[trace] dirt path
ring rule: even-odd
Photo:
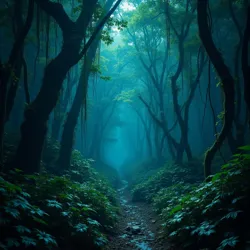
[[[144,203],[132,202],[131,197],[126,184],[124,184],[124,187],[118,190],[122,210],[122,214],[119,221],[119,225],[116,234],[110,237],[110,241],[106,249],[127,250],[139,249],[144,250],[170,250],[171,248],[165,244],[161,238],[161,229],[160,225],[161,223],[149,205]]]

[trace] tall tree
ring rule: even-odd
[[[250,66],[248,58],[249,54],[249,50],[250,32],[250,3],[248,3],[248,7],[246,3],[245,5],[247,8],[247,18],[244,32],[243,39],[242,51],[241,60],[241,66],[243,74],[244,80],[244,96],[248,111],[248,117],[249,129],[250,127]]]
[[[86,108],[86,100],[88,85],[88,81],[91,70],[91,67],[95,57],[98,46],[101,40],[101,35],[104,25],[100,29],[95,39],[91,45],[86,56],[84,58],[84,62],[83,67],[78,85],[73,103],[65,122],[63,131],[62,136],[61,144],[58,161],[58,165],[62,171],[63,170],[67,169],[70,165],[71,154],[73,146],[74,140],[74,133],[75,129],[81,109],[82,105],[84,104],[83,108]],[[114,1],[112,0],[108,0],[104,7],[104,11],[103,16],[107,15]],[[97,23],[97,27],[100,25]]]
[[[22,26],[22,18],[20,13],[22,10],[22,0],[14,2],[15,7],[15,11],[17,15],[18,21],[19,23],[15,40],[7,62],[6,64],[0,62],[0,104],[0,164],[2,163],[3,155],[3,143],[4,129],[6,120],[6,116],[9,112],[9,106],[6,106],[8,102],[7,94],[10,86],[10,92],[11,100],[13,95],[14,95],[11,90],[13,88],[15,88],[15,84],[17,84],[17,78],[12,76],[16,74],[19,75],[23,64],[23,51],[24,41],[31,27],[33,18],[34,6],[35,0],[31,0],[29,1],[27,17],[25,22]],[[8,85],[12,82],[11,86]]]
[[[191,0],[187,0],[185,4],[184,18],[183,19],[179,30],[174,26],[169,9],[170,5],[167,1],[166,6],[166,11],[167,21],[174,32],[177,38],[178,42],[178,47],[179,57],[177,69],[171,78],[171,86],[173,102],[173,106],[181,132],[181,138],[177,152],[176,160],[181,163],[183,156],[183,152],[186,151],[187,157],[190,162],[192,159],[192,154],[190,146],[188,142],[188,128],[186,125],[185,117],[183,118],[181,114],[181,108],[178,102],[178,93],[179,89],[177,85],[177,81],[180,76],[184,66],[184,58],[185,54],[184,45],[185,39],[187,38],[192,22],[194,18],[193,14],[195,10],[191,3]]]
[[[211,34],[211,30],[208,21],[208,8],[209,0],[197,0],[197,13],[199,32],[200,38],[212,63],[214,66],[221,80],[223,92],[224,92],[224,121],[222,129],[211,148],[208,149],[205,156],[204,165],[204,169],[205,177],[208,177],[211,173],[211,164],[214,157],[216,153],[220,148],[222,144],[228,135],[231,131],[234,118],[234,113],[235,107],[234,103],[235,97],[234,84],[235,86],[234,80],[220,53],[216,47]]]
[[[97,0],[90,1],[83,0],[80,14],[76,21],[71,20],[65,11],[62,4],[45,0],[36,0],[37,4],[50,16],[55,19],[62,32],[63,38],[63,45],[61,50],[59,53],[45,68],[43,80],[41,88],[37,96],[26,109],[24,115],[25,119],[21,127],[21,140],[18,147],[14,163],[15,166],[20,168],[25,172],[32,173],[40,170],[40,165],[41,155],[47,130],[47,123],[50,114],[56,105],[62,86],[64,80],[68,72],[72,66],[79,62],[86,52],[95,38],[101,28],[105,23],[113,12],[121,0],[118,0],[114,6],[99,24],[82,50],[81,47],[83,39],[86,35],[87,29],[90,23],[97,4]]]

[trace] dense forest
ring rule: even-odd
[[[89,249],[196,250],[250,249],[250,41],[250,0],[21,0],[0,0],[0,249],[60,249],[64,250]]]

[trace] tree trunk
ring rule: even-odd
[[[179,146],[179,142],[178,144],[174,138],[173,138],[169,132],[168,128],[166,127],[166,123],[161,120],[160,121],[152,111],[148,103],[140,96],[139,97],[139,98],[146,107],[155,124],[161,128],[167,139],[168,146],[170,154],[173,160],[174,158],[175,160],[176,156],[174,151],[178,151],[177,150]],[[156,144],[155,146],[157,146]]]
[[[83,103],[85,97],[86,99],[88,80],[89,76],[93,59],[94,59],[95,55],[98,46],[99,38],[91,46],[88,54],[84,63],[83,71],[82,71],[75,97],[71,108],[69,112],[65,122],[64,127],[62,134],[61,145],[57,164],[61,171],[67,170],[70,166],[71,155],[74,142],[73,141],[75,129],[81,109]]]
[[[249,50],[248,46],[250,39],[250,4],[248,4],[247,13],[247,19],[243,37],[243,42],[241,60],[241,64],[244,80],[244,97],[245,101],[248,111],[248,118],[249,130],[250,128],[250,66],[248,62]]]
[[[182,116],[180,106],[178,102],[178,95],[179,89],[177,85],[177,81],[183,69],[184,63],[184,42],[187,36],[193,19],[192,18],[187,21],[186,20],[182,22],[179,34],[177,30],[174,26],[169,12],[169,3],[167,3],[166,10],[166,15],[170,25],[174,32],[178,40],[178,44],[179,58],[177,69],[175,73],[171,78],[171,86],[173,102],[174,109],[181,132],[181,137],[180,142],[178,145],[175,163],[182,164],[183,159],[183,155],[185,151],[188,159],[188,161],[192,161],[192,154],[190,146],[188,142],[188,127],[185,125],[187,124]],[[190,6],[190,1],[186,1],[186,9],[185,14],[187,19],[188,17]],[[192,13],[195,10],[193,9]]]
[[[61,173],[62,172],[70,168],[70,163],[72,150],[74,143],[74,134],[78,119],[81,109],[83,102],[83,94],[84,96],[83,89],[86,87],[83,85],[86,85],[88,80],[88,75],[87,76],[83,76],[81,75],[80,79],[75,98],[74,99],[73,104],[70,111],[69,112],[65,122],[62,134],[61,143],[59,154],[59,157],[57,161],[57,165]]]
[[[71,156],[72,150],[74,143],[74,135],[75,129],[77,122],[81,109],[83,103],[85,103],[86,99],[88,84],[88,80],[93,60],[94,60],[97,48],[101,38],[101,34],[103,27],[102,27],[97,35],[95,40],[90,47],[86,57],[85,56],[83,71],[82,71],[75,97],[70,111],[69,112],[66,120],[64,126],[59,154],[59,158],[58,159],[57,164],[61,171],[67,170],[70,166]],[[111,6],[112,6],[113,0],[108,0],[105,6],[105,9],[107,13]]]
[[[54,18],[62,30],[63,36],[63,44],[62,49],[58,56],[47,65],[45,69],[43,81],[40,91],[35,99],[26,109],[24,113],[25,120],[21,126],[21,140],[18,146],[14,163],[14,167],[21,168],[24,172],[29,173],[39,172],[41,156],[45,138],[47,131],[47,123],[50,114],[56,105],[63,82],[68,72],[73,65],[78,62],[81,44],[93,12],[94,12],[97,0],[91,2],[87,11],[84,7],[76,22],[73,22],[67,15],[62,5],[58,3],[47,1],[37,0],[37,2],[42,9]]]
[[[184,60],[184,54],[183,41],[180,37],[179,42],[179,51],[180,55],[179,64],[177,70],[175,74],[171,79],[171,85],[173,101],[174,109],[181,132],[181,138],[179,146],[180,146],[177,151],[176,162],[179,164],[181,164],[183,160],[183,154],[185,150],[187,152],[186,153],[188,161],[192,161],[192,154],[190,146],[188,142],[188,117],[182,117],[180,106],[178,102],[178,93],[179,89],[177,85],[177,81],[181,72],[183,68]],[[192,100],[191,98],[190,101]]]
[[[15,41],[13,46],[9,57],[8,62],[6,65],[0,64],[0,119],[0,164],[2,163],[3,157],[3,145],[4,129],[6,118],[6,107],[7,97],[8,85],[11,78],[11,74],[13,70],[18,59],[18,57],[23,48],[24,41],[31,27],[32,22],[33,18],[34,4],[34,0],[30,0],[29,2],[28,11],[27,17],[24,26],[18,35]]]
[[[232,132],[228,136],[228,141],[230,149],[233,155],[235,153],[238,147],[244,144],[244,128],[243,121],[241,121],[241,111],[245,112],[242,109],[242,97],[240,75],[240,71],[239,73],[240,68],[239,66],[240,60],[240,55],[243,39],[243,34],[239,23],[235,15],[235,13],[233,9],[233,0],[229,0],[228,2],[229,4],[229,8],[231,16],[238,34],[239,40],[237,44],[236,45],[234,61],[234,71],[236,98],[236,106],[234,122],[236,130],[235,139]]]
[[[211,173],[211,167],[212,161],[216,153],[220,148],[222,144],[228,135],[231,131],[232,126],[234,118],[234,108],[235,110],[234,101],[234,93],[235,95],[234,86],[234,80],[220,53],[216,47],[213,41],[207,18],[208,13],[207,12],[208,0],[198,0],[197,5],[197,9],[198,25],[200,38],[206,50],[208,55],[218,74],[221,80],[224,94],[224,110],[225,114],[224,117],[224,121],[222,129],[219,135],[212,146],[207,151],[205,156],[204,165],[204,173],[206,179]]]
[[[188,139],[188,130],[189,116],[189,112],[190,106],[193,100],[195,93],[196,90],[200,80],[201,75],[203,71],[206,61],[204,55],[204,51],[201,47],[199,51],[197,56],[199,61],[198,63],[197,74],[195,79],[193,83],[192,81],[190,92],[188,96],[187,100],[184,105],[184,112],[183,123],[184,121],[183,128],[183,132],[182,132],[185,148],[188,160],[191,161],[192,159],[192,155],[191,150],[189,146]]]
[[[16,167],[21,167],[21,169],[27,173],[39,172],[40,166],[41,155],[45,137],[47,132],[47,122],[49,118],[49,115],[55,106],[57,101],[58,95],[64,78],[65,78],[68,71],[72,66],[69,59],[70,55],[66,51],[70,52],[70,47],[64,52],[60,53],[58,57],[50,63],[46,69],[43,81],[43,85],[36,99],[26,108],[25,113],[25,119],[21,127],[21,140],[17,150],[15,162],[17,164]],[[51,91],[51,83],[53,83],[54,88]]]

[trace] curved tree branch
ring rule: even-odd
[[[117,1],[114,5],[109,11],[106,15],[100,22],[97,26],[93,33],[92,34],[90,38],[80,53],[77,59],[76,63],[79,62],[86,53],[92,43],[95,39],[99,32],[117,8],[121,2],[123,0],[117,0]]]
[[[62,6],[63,5],[57,2],[52,2],[49,0],[36,0],[37,3],[49,16],[53,17],[58,24],[64,34],[67,33],[71,32],[72,29],[74,25],[74,23],[69,17]]]
[[[224,113],[225,111],[224,119],[224,123],[221,131],[219,135],[213,145],[207,151],[205,156],[204,165],[204,173],[207,178],[211,173],[211,167],[212,161],[216,153],[219,149],[229,133],[231,132],[231,130],[234,118],[234,80],[220,53],[216,47],[212,38],[207,19],[207,14],[208,0],[197,0],[197,11],[199,34],[202,42],[206,50],[208,55],[216,70],[218,74],[221,79],[224,96]]]
[[[150,107],[148,103],[139,95],[138,97],[141,101],[146,107],[150,115],[156,124],[160,127],[161,127],[164,132],[164,133],[168,139],[168,142],[171,142],[176,150],[179,146],[179,142],[178,144],[173,137],[172,137],[162,121],[161,121],[155,116]],[[171,150],[172,148],[170,144],[169,146],[170,151],[172,158],[173,156],[173,160],[175,158],[173,150]]]

